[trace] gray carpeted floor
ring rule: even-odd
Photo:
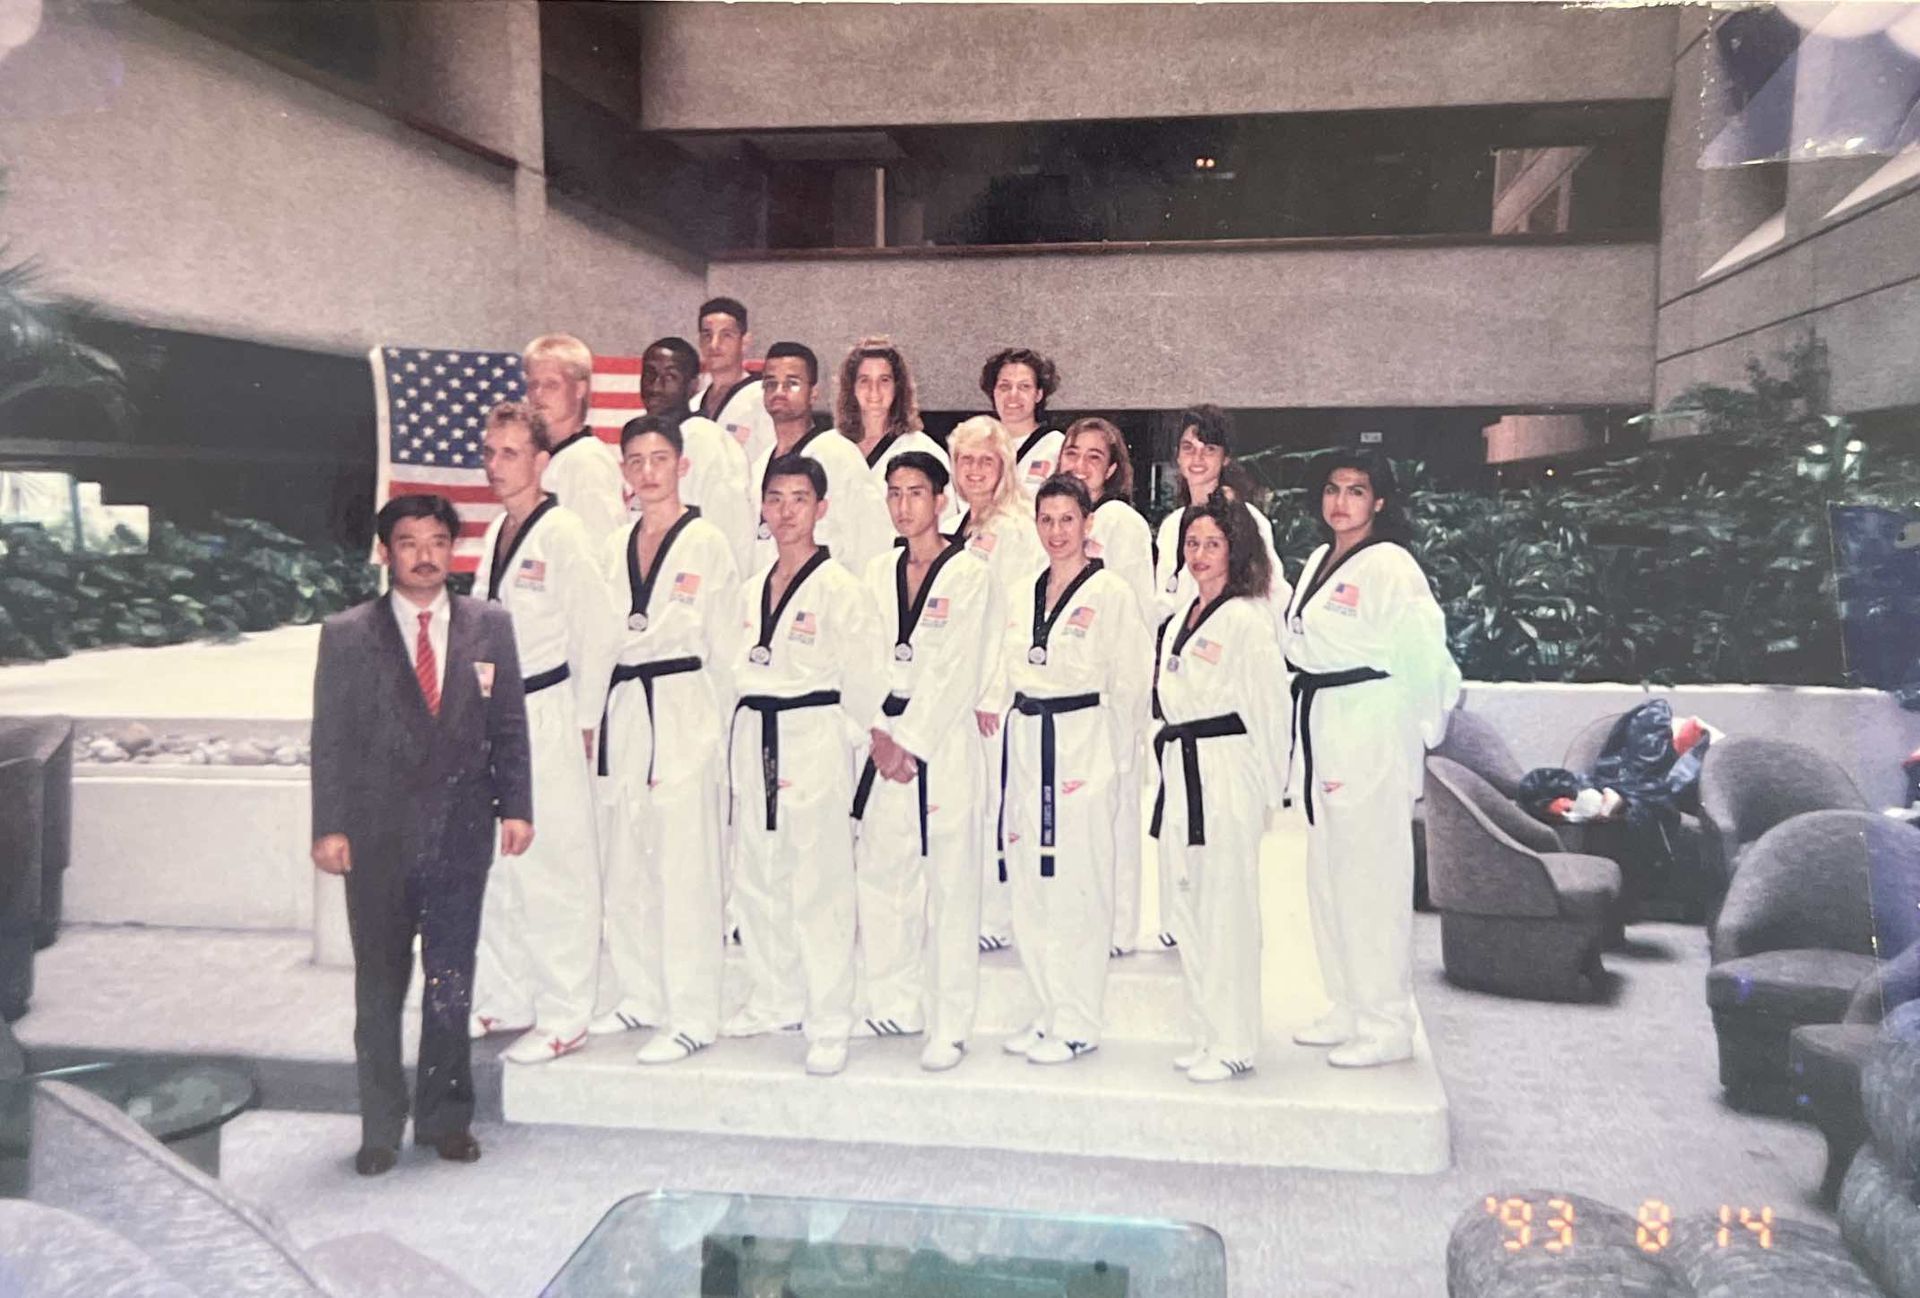
[[[1416,920],[1416,990],[1453,1109],[1454,1168],[1440,1176],[1406,1177],[1226,1167],[542,1127],[486,1127],[479,1132],[487,1153],[474,1167],[445,1166],[417,1155],[376,1183],[354,1177],[347,1161],[358,1139],[355,1118],[289,1113],[250,1113],[227,1129],[223,1175],[232,1188],[269,1208],[306,1244],[363,1229],[383,1229],[450,1266],[492,1295],[535,1295],[609,1206],[625,1195],[654,1188],[711,1189],[1169,1217],[1207,1223],[1227,1240],[1235,1298],[1353,1295],[1429,1298],[1444,1294],[1444,1252],[1452,1219],[1493,1189],[1559,1187],[1631,1208],[1655,1197],[1682,1213],[1743,1205],[1828,1224],[1810,1198],[1822,1172],[1823,1144],[1811,1127],[1735,1114],[1718,1102],[1712,1027],[1704,1004],[1705,940],[1699,928],[1648,924],[1631,929],[1632,947],[1606,957],[1618,983],[1608,1004],[1569,1005],[1508,1001],[1453,989],[1440,978],[1437,919]]]

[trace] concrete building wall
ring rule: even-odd
[[[37,60],[32,75],[49,81],[115,64],[118,72],[95,110],[48,116],[0,115],[0,148],[9,184],[3,219],[13,253],[40,260],[47,286],[137,322],[347,354],[383,341],[513,349],[540,330],[562,326],[593,334],[647,336],[690,319],[702,287],[700,268],[591,213],[548,197],[540,167],[537,32],[530,7],[517,4],[427,6],[403,43],[454,101],[493,101],[470,120],[479,146],[509,153],[519,162],[493,161],[130,5],[97,6],[77,17],[49,14],[42,36],[8,60]]]
[[[1528,4],[1108,5],[873,5],[852,14],[837,7],[753,3],[730,5],[648,4],[643,24],[642,124],[653,130],[755,130],[787,127],[1086,119],[1662,98],[1669,92],[1674,14],[1660,8],[1597,11]]]
[[[923,408],[976,408],[978,366],[995,349],[1030,345],[1056,358],[1063,380],[1056,404],[1067,409],[1169,407],[1201,399],[1238,407],[1644,404],[1649,394],[1656,249],[1651,245],[1595,245],[1122,252],[1084,255],[893,256],[721,261],[709,268],[708,288],[749,304],[758,346],[788,337],[809,343],[829,366],[863,332],[889,332],[913,360]]]
[[[1681,24],[1695,38],[1680,45],[1662,185],[1662,220],[1655,401],[1664,405],[1694,383],[1741,384],[1749,356],[1768,360],[1812,331],[1829,345],[1833,407],[1843,412],[1920,404],[1920,293],[1920,186],[1911,181],[1834,217],[1827,215],[1841,199],[1882,167],[1884,158],[1799,161],[1774,167],[1702,168],[1700,155],[1726,122],[1708,13],[1690,9]],[[1705,273],[1764,219],[1784,209],[1785,238],[1761,254],[1710,276]]]

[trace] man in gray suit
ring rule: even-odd
[[[532,842],[532,801],[524,692],[511,620],[503,608],[446,592],[458,519],[452,504],[438,495],[408,495],[390,500],[378,514],[377,533],[391,576],[391,593],[326,619],[320,640],[312,730],[312,858],[319,869],[344,876],[356,974],[356,1045],[363,1141],[354,1163],[360,1175],[378,1175],[393,1167],[408,1114],[400,1019],[411,974],[413,938],[420,937],[425,986],[413,1113],[415,1139],[450,1161],[475,1162],[481,1151],[470,1130],[474,1102],[468,1024],[477,938],[496,818],[502,855],[518,855]]]

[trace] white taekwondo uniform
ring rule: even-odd
[[[542,490],[556,497],[560,504],[579,518],[595,551],[605,538],[624,528],[628,518],[618,449],[601,440],[589,426],[563,440],[555,447],[542,478]]]
[[[1409,963],[1412,870],[1411,809],[1420,788],[1424,750],[1441,742],[1462,678],[1448,651],[1444,617],[1415,558],[1396,542],[1377,541],[1356,546],[1340,563],[1328,565],[1329,546],[1321,545],[1307,561],[1283,626],[1282,647],[1293,675],[1293,767],[1301,773],[1300,793],[1307,813],[1309,910],[1315,945],[1338,1031],[1397,1055],[1409,1047],[1414,1022]]]
[[[1151,617],[1156,627],[1185,607],[1197,592],[1197,585],[1185,568],[1181,524],[1186,508],[1175,508],[1162,519],[1155,537],[1155,608]],[[1285,580],[1283,565],[1274,547],[1271,523],[1264,514],[1249,503],[1242,501],[1267,552],[1272,575],[1272,584],[1267,598],[1277,636],[1283,623],[1292,588]]]
[[[503,604],[511,616],[526,684],[535,831],[532,845],[520,856],[495,858],[486,886],[477,961],[474,1013],[504,1025],[528,1024],[570,1041],[584,1031],[592,1015],[601,932],[601,902],[594,791],[581,733],[599,727],[620,622],[602,571],[600,556],[579,517],[549,497],[529,515],[503,554],[498,543],[507,514],[496,517],[485,535],[474,591]]]
[[[927,1029],[932,1040],[963,1046],[972,1030],[977,997],[981,810],[990,788],[974,716],[1004,637],[1004,615],[987,566],[954,541],[933,561],[916,595],[909,599],[906,548],[872,559],[864,575],[889,658],[886,699],[870,727],[882,729],[918,761],[918,778],[906,784],[887,780],[866,763],[856,790],[854,812],[861,825],[856,853],[859,931],[867,1000],[868,1030],[879,1036]]]
[[[689,469],[678,492],[683,503],[700,508],[703,518],[721,532],[730,545],[737,573],[745,571],[753,556],[753,542],[760,518],[758,502],[748,491],[749,463],[743,451],[716,423],[698,415],[689,415],[679,425]]]
[[[876,611],[862,583],[822,548],[802,567],[777,604],[769,598],[772,564],[740,586],[727,660],[736,703],[730,722],[734,899],[750,986],[745,1016],[767,1025],[803,1022],[809,1043],[844,1042],[852,1030],[856,893],[851,809],[853,755],[887,690],[887,648]]]
[[[1012,504],[966,541],[969,553],[987,563],[1002,612],[1002,627],[1011,619],[1025,617],[1034,577],[1048,565],[1032,516],[1032,502],[1017,494]],[[999,844],[1000,765],[1001,735],[979,736],[977,723],[974,732],[988,767],[993,793],[983,801],[981,847],[982,875],[980,945],[983,950],[1001,949],[1010,943],[1012,935],[1011,891],[1004,856]],[[1006,660],[996,644],[993,656],[997,669],[987,682],[976,710],[1000,716],[1003,725],[1010,695],[1005,676]],[[967,533],[971,510],[963,513],[954,530],[956,535]]]
[[[873,557],[889,550],[895,535],[882,491],[875,490],[873,473],[855,443],[833,429],[815,429],[798,439],[791,452],[814,460],[823,466],[828,484],[828,511],[816,526],[816,537],[850,573],[859,574]],[[754,519],[761,520],[761,502],[766,472],[773,458],[774,447],[770,445],[752,465],[748,484]],[[778,550],[769,528],[760,520],[757,527],[754,555],[756,572],[773,564]]]
[[[601,993],[625,1025],[653,1024],[690,1052],[714,1040],[719,1028],[723,950],[721,826],[726,733],[727,659],[740,584],[727,538],[692,506],[661,539],[651,572],[642,572],[636,547],[640,523],[620,535],[607,547],[606,578],[611,590],[625,593],[624,624],[598,756],[601,792],[608,811],[605,857],[605,927],[611,986]]]
[[[905,433],[886,435],[865,456],[874,476],[883,504],[886,498],[886,474],[894,459],[908,451],[919,451],[932,456],[947,471],[949,482],[944,490],[948,503],[937,524],[944,535],[954,533],[963,510],[958,492],[952,484],[953,470],[948,454],[942,446],[923,430],[916,429]]]
[[[747,374],[729,389],[712,420],[739,445],[750,466],[776,440],[772,418],[765,408],[761,378],[754,374]],[[698,385],[689,400],[689,411],[695,415],[703,415],[702,401],[711,384],[710,376],[702,372]],[[756,506],[754,517],[759,518]]]
[[[1185,983],[1192,1046],[1235,1073],[1253,1067],[1261,1036],[1261,923],[1259,853],[1268,811],[1282,804],[1287,712],[1278,687],[1284,670],[1268,602],[1257,597],[1227,597],[1202,606],[1197,591],[1160,633],[1155,704],[1162,721],[1153,741],[1160,782],[1151,825],[1159,846],[1163,921],[1176,937]]]
[[[1016,480],[1027,498],[1031,500],[1045,480],[1060,471],[1060,455],[1065,442],[1064,432],[1047,428],[1042,424],[1021,440],[1015,450]]]
[[[1086,551],[1089,557],[1101,559],[1110,573],[1134,593],[1143,622],[1152,628],[1155,616],[1152,532],[1144,518],[1123,498],[1104,495],[1095,505],[1089,524]],[[1139,941],[1142,915],[1142,783],[1149,766],[1142,758],[1129,763],[1131,777],[1120,782],[1117,789],[1114,853],[1114,891],[1112,948],[1122,953],[1134,951]],[[1143,754],[1151,723],[1147,699],[1142,697],[1134,720],[1136,754]]]
[[[1098,1045],[1113,917],[1113,834],[1118,785],[1140,779],[1132,765],[1150,688],[1152,648],[1135,593],[1098,561],[1093,560],[1051,609],[1045,608],[1047,572],[1038,574],[1008,626],[1004,656],[1013,705],[1004,725],[1003,765],[1006,771],[1003,832],[1012,892],[1015,945],[1040,1009],[1030,1031],[1079,1053]]]

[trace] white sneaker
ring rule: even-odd
[[[1205,1060],[1207,1056],[1204,1048],[1197,1047],[1189,1051],[1175,1057],[1172,1062],[1174,1067],[1182,1071],[1188,1071]]]
[[[593,1036],[616,1035],[629,1031],[641,1030],[653,1026],[639,1017],[616,1009],[591,1020],[587,1032]]]
[[[932,1072],[946,1071],[955,1067],[961,1060],[966,1049],[963,1042],[947,1042],[934,1040],[927,1043],[920,1056],[920,1067],[924,1070]]]
[[[1067,1041],[1056,1038],[1045,1038],[1027,1052],[1027,1059],[1033,1064],[1057,1064],[1069,1062],[1096,1049],[1096,1045],[1075,1041]]]
[[[918,1035],[924,1031],[923,1025],[886,1018],[867,1018],[856,1023],[855,1030],[857,1034],[865,1037],[884,1038]]]
[[[1189,1080],[1198,1083],[1218,1082],[1249,1075],[1254,1071],[1251,1062],[1219,1060],[1209,1057],[1204,1059],[1188,1070]]]
[[[1330,1051],[1326,1059],[1330,1065],[1341,1068],[1360,1068],[1380,1066],[1411,1059],[1413,1053],[1410,1040],[1389,1040],[1371,1037],[1359,1037]]]
[[[532,1064],[548,1062],[579,1050],[584,1046],[587,1035],[585,1030],[566,1036],[536,1027],[524,1033],[502,1053],[502,1058],[508,1062],[518,1064]]]
[[[671,1063],[684,1059],[709,1044],[685,1033],[670,1033],[661,1029],[637,1052],[636,1061],[641,1064],[654,1065]]]
[[[1029,1054],[1034,1047],[1044,1040],[1044,1034],[1038,1028],[1030,1028],[1003,1042],[1003,1049],[1007,1054],[1024,1056]]]
[[[1012,944],[1011,937],[997,934],[982,933],[979,937],[979,950],[984,953],[1008,949]]]
[[[750,1006],[742,1009],[729,1018],[721,1029],[721,1036],[731,1038],[744,1038],[773,1033],[785,1033],[798,1032],[802,1025],[797,1021],[788,1021],[775,1014],[755,1009]]]
[[[1292,1040],[1297,1044],[1312,1047],[1342,1046],[1352,1040],[1354,1035],[1351,1016],[1336,1010],[1293,1034]]]
[[[470,1015],[469,1028],[471,1039],[481,1039],[494,1033],[515,1032],[524,1032],[533,1026],[531,1021],[511,1023],[497,1017],[475,1013]]]
[[[848,1044],[844,1041],[816,1041],[809,1046],[805,1060],[805,1072],[815,1076],[834,1076],[844,1070],[848,1059]]]

